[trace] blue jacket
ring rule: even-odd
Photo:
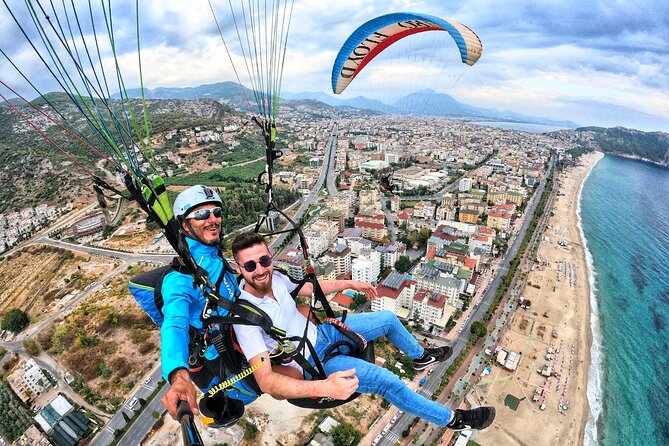
[[[164,302],[163,311],[164,321],[161,327],[161,350],[162,372],[164,379],[168,380],[169,374],[177,368],[188,368],[189,344],[189,325],[195,327],[200,333],[204,333],[200,317],[206,301],[201,289],[193,287],[193,277],[173,270],[165,276],[161,290]],[[190,238],[186,238],[191,253],[196,262],[206,270],[212,283],[217,283],[221,273],[226,274],[225,280],[227,287],[222,282],[218,293],[219,297],[234,300],[239,293],[236,277],[229,272],[224,272],[223,259],[219,256],[216,248],[202,244]],[[210,346],[204,356],[209,359],[215,359],[218,355],[214,347]],[[222,316],[227,315],[227,310],[219,309],[218,314]]]

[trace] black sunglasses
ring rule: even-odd
[[[258,262],[263,267],[269,267],[272,263],[272,258],[268,255],[263,255],[257,262],[252,260],[247,262],[242,265],[245,270],[250,273],[256,270],[256,266]]]
[[[194,211],[186,216],[185,218],[188,219],[203,220],[207,220],[213,212],[214,217],[219,218],[222,216],[222,207],[216,207],[208,209],[202,209]]]

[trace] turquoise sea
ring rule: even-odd
[[[580,205],[581,226],[586,240],[591,268],[593,340],[592,361],[589,378],[588,397],[596,422],[588,423],[585,445],[627,446],[636,445],[664,446],[669,444],[669,170],[640,162],[607,155],[595,166],[582,186]]]

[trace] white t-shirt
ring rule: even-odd
[[[266,313],[271,319],[275,327],[285,330],[288,337],[296,336],[301,338],[304,333],[306,323],[310,324],[306,334],[310,342],[315,345],[317,334],[317,329],[315,325],[307,320],[298,310],[294,301],[290,294],[297,286],[289,278],[278,272],[273,272],[272,289],[274,297],[266,296],[259,298],[244,290],[246,283],[243,279],[240,284],[241,298],[250,302]],[[248,360],[264,352],[271,352],[277,347],[278,343],[266,334],[260,327],[249,325],[233,325],[238,342]],[[306,346],[302,353],[307,360],[311,354]],[[293,360],[288,365],[302,371],[301,367]]]

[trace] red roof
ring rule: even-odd
[[[382,223],[372,223],[364,221],[356,221],[355,223],[355,227],[365,228],[378,229],[385,229],[385,225]]]
[[[384,214],[368,214],[361,212],[355,215],[356,220],[357,219],[371,219],[384,221]]]
[[[338,292],[335,297],[330,301],[332,302],[336,302],[339,306],[347,308],[350,308],[351,304],[353,300],[353,297],[347,294],[342,292]]]
[[[505,219],[510,220],[512,215],[513,214],[502,211],[499,211],[491,210],[489,214],[488,215],[492,217]]]
[[[476,259],[472,258],[467,258],[467,259],[464,263],[464,267],[470,269],[474,269],[476,265]]]
[[[406,286],[406,281],[398,288],[400,289],[395,289],[381,285],[377,285],[377,291],[380,296],[392,298],[397,299],[402,291]]]
[[[503,204],[494,206],[493,209],[494,210],[503,210],[511,212],[513,212],[515,208],[515,204],[511,204],[507,203],[508,204]]]
[[[482,234],[494,235],[495,233],[494,229],[487,227],[483,226],[479,226],[481,227],[478,227],[478,231],[481,235]]]
[[[428,305],[439,308],[444,308],[446,304],[447,299],[445,295],[439,295],[439,300],[435,301],[436,300],[428,299],[427,301]]]
[[[416,301],[424,301],[427,297],[427,304],[434,307],[440,308],[444,308],[446,304],[447,299],[445,295],[438,295],[440,300],[434,300],[428,297],[433,295],[434,293],[425,289],[421,289],[416,292],[414,299]]]

